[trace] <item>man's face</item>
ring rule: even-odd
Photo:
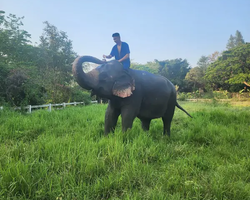
[[[113,39],[116,44],[120,42],[120,37],[116,36],[114,37],[113,38]]]

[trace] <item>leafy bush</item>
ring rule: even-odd
[[[214,91],[213,93],[213,97],[219,99],[228,99],[230,95],[229,96],[230,93],[226,90],[222,90],[218,91]]]
[[[181,101],[185,101],[187,99],[187,95],[183,92],[182,93],[178,93],[177,95],[177,99]]]
[[[203,96],[204,99],[212,99],[214,97],[213,92],[214,91],[211,91],[204,93]]]
[[[91,98],[90,93],[82,89],[81,90],[78,86],[73,88],[72,88],[71,92],[71,96],[70,101],[73,102],[84,102],[86,106],[87,105],[90,104],[92,99]]]

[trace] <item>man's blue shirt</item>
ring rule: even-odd
[[[120,54],[119,54],[117,46],[117,43],[112,49],[110,55],[115,56],[115,59],[118,60],[119,60],[125,56],[125,55],[130,53],[129,46],[126,42],[122,42],[121,47],[121,49]],[[128,69],[130,66],[130,59],[129,57],[120,63],[124,64],[123,65],[123,68],[126,69]]]

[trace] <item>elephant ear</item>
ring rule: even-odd
[[[129,72],[124,72],[115,82],[112,89],[113,95],[123,98],[125,98],[131,96],[133,91],[135,90],[135,82],[132,76],[127,73]]]

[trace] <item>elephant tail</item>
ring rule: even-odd
[[[183,108],[177,103],[179,102],[176,102],[176,106],[181,110],[187,114],[188,116],[192,118],[192,116]]]

